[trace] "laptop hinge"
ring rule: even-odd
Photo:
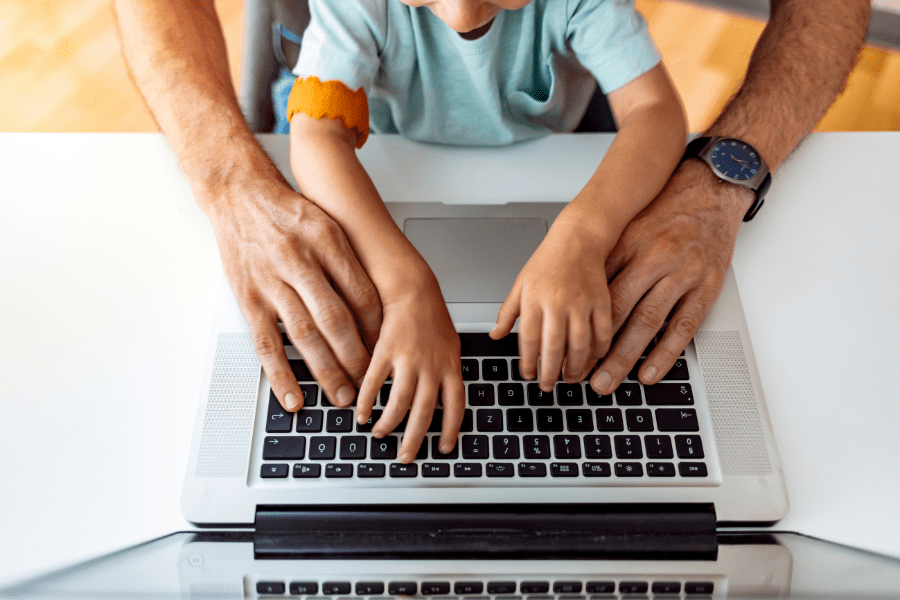
[[[457,555],[491,557],[510,556],[581,556],[626,558],[707,557],[716,555],[716,518],[713,506],[704,504],[688,505],[523,505],[406,506],[300,507],[259,506],[256,515],[255,551],[258,557],[282,558],[286,557],[376,555],[384,557],[420,557],[424,555]]]

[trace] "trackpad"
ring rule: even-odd
[[[411,218],[404,221],[404,232],[431,267],[437,278],[446,301],[460,303],[482,302],[499,303],[505,300],[519,272],[544,238],[549,228],[544,218]]]

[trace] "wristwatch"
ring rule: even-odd
[[[714,136],[697,138],[689,143],[681,161],[694,158],[704,161],[718,178],[720,183],[726,181],[746,187],[754,192],[756,199],[743,218],[744,222],[751,221],[764,202],[764,196],[771,183],[771,177],[768,167],[760,154],[749,144],[737,139]]]

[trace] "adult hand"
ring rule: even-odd
[[[255,348],[273,391],[286,410],[295,411],[303,406],[303,397],[286,356],[278,322],[282,322],[288,337],[305,359],[313,375],[333,404],[344,408],[352,404],[370,361],[368,348],[374,348],[381,324],[381,305],[377,291],[362,267],[339,225],[316,205],[282,182],[274,182],[263,189],[234,190],[225,198],[216,199],[217,209],[209,212],[217,240],[226,276],[250,327]]]
[[[655,384],[667,373],[694,335],[703,319],[720,294],[728,267],[733,255],[737,234],[744,215],[753,201],[753,193],[748,189],[729,183],[719,183],[707,166],[694,159],[681,164],[661,192],[626,228],[606,262],[614,332],[622,329],[618,338],[591,378],[591,385],[599,394],[609,394],[619,385],[660,329],[673,307],[677,307],[664,333],[641,367],[638,378],[645,384]]]

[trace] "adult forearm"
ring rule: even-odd
[[[841,90],[854,64],[864,40],[870,16],[870,0],[772,0],[772,15],[756,45],[742,86],[715,123],[708,129],[707,134],[741,138],[757,148],[774,172],[793,150],[820,120]]]
[[[244,120],[231,80],[223,34],[212,0],[178,1],[138,0],[115,0],[115,8],[126,62],[136,83],[162,131],[167,135],[194,189],[198,202],[208,214],[224,190],[237,191],[244,185],[267,181],[288,185],[256,141]]]

